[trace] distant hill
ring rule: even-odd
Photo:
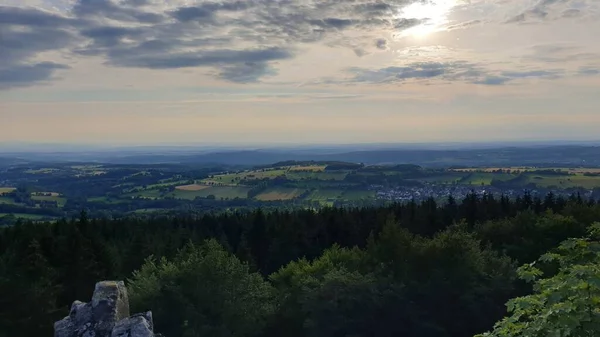
[[[133,152],[104,151],[100,152],[42,152],[0,153],[0,165],[26,161],[66,162],[81,161],[114,164],[148,164],[171,163],[184,164],[257,166],[283,162],[338,162],[361,163],[368,165],[382,165],[413,164],[431,167],[492,166],[536,165],[541,166],[600,166],[600,147],[596,146],[564,145],[560,146],[502,147],[496,148],[440,150],[414,149],[374,149],[355,151],[341,150],[325,153],[319,150],[293,149],[286,150],[280,149],[236,150],[213,152],[193,151],[188,149],[184,152],[177,151],[156,153],[139,151]]]

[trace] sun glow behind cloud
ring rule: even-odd
[[[397,16],[404,18],[420,20],[422,23],[405,30],[401,33],[400,37],[410,36],[418,38],[423,38],[431,34],[444,29],[444,27],[449,23],[448,16],[453,7],[454,7],[458,4],[458,0],[427,0],[425,1],[415,2],[401,9]]]

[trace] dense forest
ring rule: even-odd
[[[593,336],[599,325],[598,298],[600,283],[598,261],[598,226],[593,224],[600,219],[600,204],[574,196],[567,199],[550,194],[541,199],[526,195],[515,200],[471,193],[463,200],[449,199],[441,205],[432,199],[377,207],[276,211],[258,210],[147,218],[90,219],[84,210],[78,218],[50,223],[21,222],[0,230],[0,336],[52,336],[53,322],[65,316],[73,300],[89,298],[95,282],[106,279],[126,279],[133,311],[153,310],[156,330],[168,337],[199,336],[283,336],[298,337],[379,336],[470,337],[490,331],[489,336]]]

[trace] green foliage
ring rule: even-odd
[[[496,324],[493,331],[479,335],[479,337],[540,337],[544,336],[571,337],[581,337],[600,336],[600,241],[600,223],[596,223],[590,228],[588,237],[581,239],[569,239],[561,243],[557,249],[540,257],[539,261],[519,267],[519,277],[530,282],[534,282],[534,294],[515,298],[510,300],[507,304],[510,315]],[[537,268],[538,264],[544,265],[555,264],[558,268],[558,272],[545,276],[541,268]]]
[[[462,201],[450,199],[442,206],[434,200],[365,208],[324,208],[317,210],[275,210],[235,211],[189,215],[98,219],[89,211],[70,221],[62,220],[52,223],[22,223],[0,230],[0,335],[51,336],[52,323],[66,315],[73,300],[87,300],[96,281],[106,279],[129,279],[134,311],[153,310],[157,330],[170,337],[193,336],[351,336],[464,337],[488,330],[507,313],[505,304],[510,298],[529,295],[533,290],[525,282],[515,281],[517,265],[530,262],[569,237],[582,237],[592,222],[600,219],[600,205],[550,196],[542,202],[530,196],[514,200],[472,194]],[[548,255],[532,269],[521,269],[521,275],[535,280],[544,275],[555,275],[559,269],[558,256]]]
[[[250,273],[247,266],[229,253],[215,240],[209,240],[198,247],[190,243],[183,248],[171,262],[164,257],[158,261],[149,258],[139,271],[134,272],[129,284],[131,304],[135,311],[139,311],[153,309],[157,330],[171,336],[257,336],[266,324],[267,317],[274,311],[273,294],[271,286],[263,280],[261,276],[255,273]]]

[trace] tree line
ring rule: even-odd
[[[106,279],[127,279],[134,311],[153,310],[157,330],[168,337],[191,336],[431,336],[466,337],[489,331],[508,314],[505,304],[509,299],[533,294],[538,288],[517,278],[518,266],[532,262],[567,239],[584,237],[592,224],[600,218],[600,205],[575,195],[570,198],[557,197],[551,194],[539,199],[528,194],[515,200],[504,197],[471,194],[459,201],[451,198],[441,205],[432,199],[378,207],[328,208],[317,210],[264,210],[234,211],[145,218],[93,219],[84,212],[77,218],[49,223],[22,222],[0,230],[0,336],[46,336],[52,334],[53,322],[65,316],[72,301],[89,299],[95,282]],[[548,267],[546,272],[555,273],[559,270]]]

